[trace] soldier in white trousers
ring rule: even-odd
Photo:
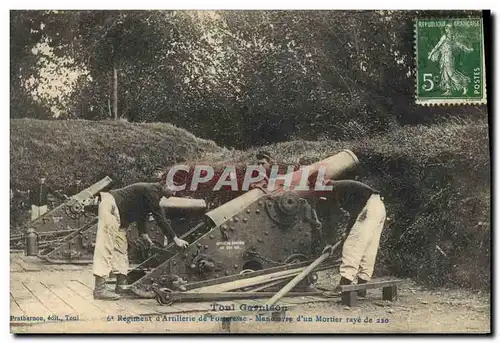
[[[157,183],[138,183],[122,188],[100,193],[98,199],[98,227],[94,252],[93,265],[93,273],[95,277],[95,286],[93,294],[95,299],[108,300],[115,300],[120,298],[120,294],[125,290],[129,265],[127,247],[127,241],[126,230],[131,223],[135,222],[140,235],[150,246],[154,245],[146,229],[146,221],[151,213],[166,237],[170,237],[178,247],[186,248],[189,243],[179,238],[171,227],[160,204],[161,197],[170,197],[172,193],[168,188],[165,178]],[[115,291],[107,290],[105,279],[112,271],[116,272],[117,278]]]
[[[344,243],[342,253],[342,259],[340,269],[341,278],[336,291],[340,291],[340,286],[352,284],[357,279],[358,284],[366,283],[371,280],[378,251],[380,238],[386,217],[386,212],[384,204],[378,191],[358,181],[346,180],[330,181],[326,184],[333,186],[333,190],[329,193],[329,197],[337,201],[339,206],[350,213],[350,218],[348,235]],[[361,296],[366,296],[366,290],[357,292]],[[332,246],[328,246],[324,250],[325,253]]]
[[[129,267],[128,254],[127,250],[128,248],[127,242],[126,229],[121,229],[120,214],[114,198],[110,193],[101,192],[100,195],[100,201],[98,211],[98,227],[96,239],[96,244],[94,252],[93,274],[97,276],[106,277],[113,270],[119,275],[127,275]]]

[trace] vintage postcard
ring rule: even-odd
[[[491,334],[491,175],[488,90],[491,27],[489,11],[332,11],[58,10],[10,11],[10,328],[13,334],[35,333],[290,334],[386,333]]]

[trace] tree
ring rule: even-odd
[[[427,108],[415,105],[414,96],[413,26],[415,18],[430,16],[479,16],[480,12],[335,11],[31,11],[16,12],[12,19],[13,43],[11,51],[14,61],[10,74],[23,81],[13,85],[23,97],[12,99],[16,106],[32,102],[42,109],[61,112],[63,117],[76,117],[96,120],[117,117],[133,121],[164,121],[188,129],[196,135],[212,139],[222,144],[239,148],[298,138],[313,140],[325,138],[349,140],[392,130],[397,125],[435,122],[449,116],[472,115],[470,110],[461,108]],[[78,69],[78,78],[62,77],[68,90],[61,97],[30,99],[30,90],[26,91],[26,80],[38,80],[41,68],[44,74],[55,74]],[[47,45],[54,57],[29,54],[41,42]]]

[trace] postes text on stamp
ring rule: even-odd
[[[416,42],[415,46],[416,52],[416,103],[424,105],[479,104],[486,104],[486,87],[484,53],[483,23],[481,18],[448,19],[418,19],[415,24]]]

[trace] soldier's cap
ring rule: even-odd
[[[268,152],[264,151],[260,151],[256,154],[256,158],[258,159],[262,159],[264,158],[268,160],[269,162],[271,159],[271,154]]]

